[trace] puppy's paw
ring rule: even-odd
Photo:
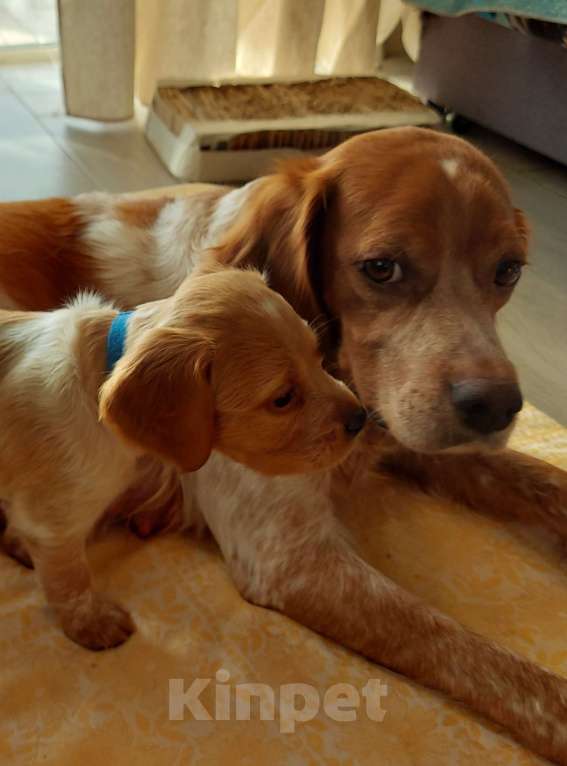
[[[123,608],[103,595],[88,593],[83,596],[80,603],[71,609],[67,609],[60,613],[63,630],[68,637],[76,643],[88,649],[95,651],[116,647],[124,643],[135,630],[135,625],[129,613]]]

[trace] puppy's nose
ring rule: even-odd
[[[365,408],[359,408],[349,415],[345,423],[345,429],[348,435],[354,436],[362,430],[367,420],[367,414]]]
[[[522,408],[523,402],[521,393],[516,383],[508,382],[497,382],[484,379],[467,379],[451,385],[451,395],[453,403],[463,423],[469,428],[481,434],[487,434],[505,429],[512,421],[514,417]]]

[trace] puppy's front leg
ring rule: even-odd
[[[424,491],[438,494],[484,512],[507,516],[529,522],[536,522],[560,534],[562,538],[567,538],[567,472],[532,457],[508,449],[497,452],[454,455],[449,454],[435,456],[421,455],[400,449],[387,454],[381,463],[383,467],[401,478],[409,479],[420,486]]]
[[[123,643],[135,629],[133,622],[128,612],[105,596],[94,592],[92,588],[91,578],[85,554],[84,540],[70,540],[51,545],[28,540],[27,544],[49,604],[53,607],[65,633],[71,640],[89,649],[96,650],[114,647]]]

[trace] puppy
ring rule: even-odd
[[[9,539],[24,545],[35,566],[47,598],[68,637],[88,649],[103,649],[121,644],[134,630],[132,619],[123,608],[93,590],[85,552],[86,539],[97,521],[119,496],[150,474],[152,482],[163,485],[163,498],[178,492],[178,473],[194,471],[206,462],[213,449],[266,475],[318,471],[343,459],[364,425],[365,415],[353,393],[323,370],[315,334],[281,297],[269,289],[258,272],[216,267],[187,279],[172,298],[144,305],[130,314],[121,314],[94,295],[82,295],[65,308],[48,313],[0,312],[0,496],[6,507]]]

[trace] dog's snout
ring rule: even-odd
[[[345,422],[345,429],[348,435],[354,436],[362,430],[367,420],[367,414],[365,408],[359,408],[350,414]]]
[[[518,386],[515,382],[504,382],[481,379],[469,379],[452,384],[451,389],[451,395],[453,403],[459,414],[462,421],[468,428],[481,434],[487,434],[503,430],[511,423],[515,415],[521,410],[523,403],[522,396]]]

